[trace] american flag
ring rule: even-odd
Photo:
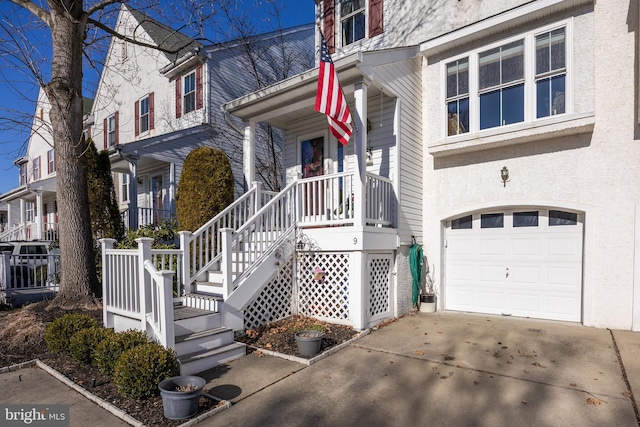
[[[351,116],[343,91],[340,85],[336,71],[323,36],[321,34],[321,41],[319,75],[315,104],[315,110],[327,115],[330,131],[338,140],[341,144],[346,145],[352,133]]]

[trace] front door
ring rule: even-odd
[[[156,175],[151,178],[151,193],[152,201],[153,223],[155,227],[160,223],[162,219],[163,205],[163,180],[162,175]]]

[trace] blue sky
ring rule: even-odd
[[[33,77],[26,71],[16,68],[5,55],[0,55],[0,121],[7,116],[7,110],[19,111],[23,115],[32,116],[35,110],[35,104],[38,92],[38,87]],[[0,124],[0,195],[18,186],[18,171],[13,162],[19,157],[25,154],[29,130],[28,126],[17,126],[12,130],[6,129],[6,125]],[[282,5],[281,14],[282,24],[284,28],[314,22],[314,0],[275,0]],[[13,12],[8,12],[14,7],[3,0],[0,4],[0,19],[7,15],[11,16],[11,25],[24,26],[26,22],[25,15],[21,16]],[[98,71],[90,70],[85,67],[85,87],[83,95],[90,97],[94,95],[89,91],[94,87],[99,77]],[[50,56],[49,38],[46,32],[41,32],[35,45],[40,48],[43,55]],[[273,28],[259,13],[254,13],[254,25],[267,31]],[[261,0],[237,0],[238,7],[258,11],[256,4],[260,4]],[[40,67],[48,75],[49,63],[43,63]]]

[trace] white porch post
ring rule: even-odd
[[[232,261],[232,240],[233,228],[223,228],[219,230],[222,241],[222,256],[221,267],[223,278],[223,299],[226,301],[233,290]]]
[[[182,259],[182,290],[179,294],[180,298],[185,294],[194,292],[191,281],[191,256],[192,258],[190,243],[192,233],[188,231],[180,231],[179,234],[180,244],[180,248],[183,254]]]
[[[176,213],[176,207],[175,198],[177,185],[176,180],[176,166],[174,162],[171,162],[169,168],[169,175],[170,183],[169,188],[170,212],[172,215]]]
[[[255,121],[250,121],[248,126],[245,127],[243,146],[243,165],[244,183],[245,191],[249,189],[249,185],[255,181],[255,145],[256,147],[255,138]]]
[[[135,239],[138,244],[138,280],[140,304],[140,312],[141,330],[147,332],[146,319],[147,313],[151,303],[150,288],[151,278],[144,265],[145,260],[151,260],[151,245],[153,239],[144,237]]]
[[[12,208],[12,204],[13,203],[9,202],[7,204],[7,229],[11,228],[13,224],[15,221],[13,218]]]
[[[43,199],[41,191],[36,191],[36,208],[34,213],[36,226],[36,234],[35,239],[42,240],[43,230]]]
[[[354,140],[355,145],[354,149],[356,157],[357,167],[354,182],[354,199],[356,202],[354,208],[354,226],[361,227],[366,224],[365,198],[366,168],[367,132],[367,87],[366,83],[356,83],[354,92],[355,100],[354,125],[355,125]]]
[[[110,270],[109,259],[106,254],[106,250],[112,250],[116,241],[115,239],[109,238],[105,238],[98,240],[101,244],[102,271],[102,275],[103,321],[105,328],[114,328],[113,315],[109,315],[108,309],[112,302],[111,298],[111,294],[108,288],[109,286],[109,278]]]
[[[369,283],[366,265],[367,259],[367,254],[363,251],[353,251],[350,255],[349,293],[350,305],[350,316],[352,319],[354,329],[361,330],[365,328],[368,321],[367,316],[367,298]]]
[[[132,230],[138,230],[138,210],[137,195],[138,191],[137,182],[137,164],[135,160],[131,160],[129,163],[129,205],[128,209],[129,213],[128,218],[128,228]]]
[[[26,202],[24,198],[21,198],[20,201],[20,224],[23,224],[23,226],[26,222]]]

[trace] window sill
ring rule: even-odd
[[[429,145],[428,152],[435,157],[441,157],[456,154],[515,145],[519,144],[592,132],[595,121],[595,113],[591,112],[582,114],[566,115],[525,123],[483,131],[478,133],[461,135],[437,141]]]

